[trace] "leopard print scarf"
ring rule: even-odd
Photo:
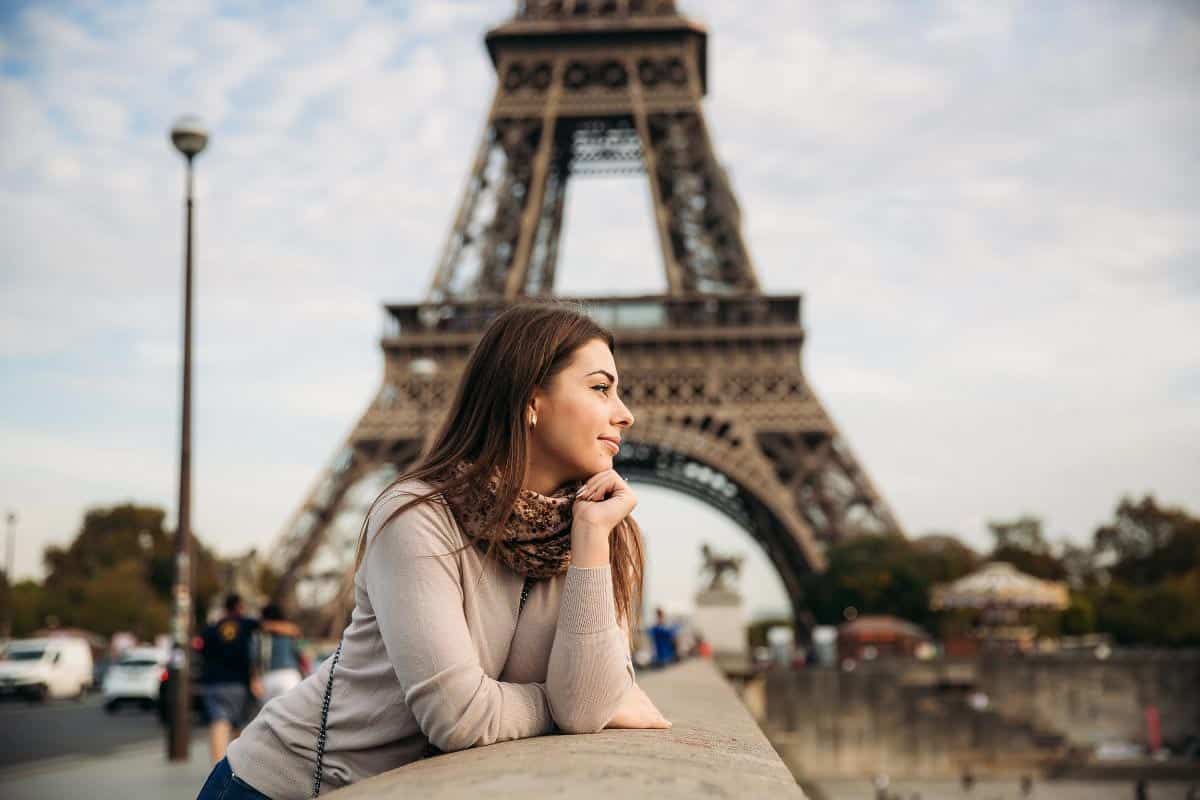
[[[526,489],[520,491],[503,534],[492,546],[492,551],[514,572],[536,580],[565,573],[570,565],[571,530],[572,512],[575,493],[583,482],[575,481],[563,485],[550,496]],[[485,554],[490,544],[485,523],[495,515],[499,477],[494,471],[487,481],[476,480],[443,495],[455,519],[464,533]],[[461,459],[447,471],[444,477],[452,480],[460,477],[472,467],[470,462]]]

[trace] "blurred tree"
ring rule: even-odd
[[[1194,570],[1186,575],[1174,577],[1150,586],[1138,587],[1116,580],[1098,594],[1097,601],[1097,628],[1112,635],[1117,642],[1123,644],[1147,644],[1165,646],[1194,646],[1200,644],[1200,570]]]
[[[1149,644],[1163,646],[1195,646],[1200,644],[1200,520],[1183,509],[1159,506],[1150,494],[1139,501],[1124,497],[1116,508],[1113,521],[1095,530],[1093,545],[1094,567],[1099,578],[1089,592],[1095,607],[1097,630],[1111,634],[1117,642],[1124,644]]]
[[[156,634],[167,632],[169,621],[169,604],[157,594],[145,578],[145,565],[134,559],[127,559],[85,578],[78,578],[68,581],[69,591],[61,594],[47,592],[44,600],[46,613],[57,617],[61,625],[82,628],[107,636],[118,631],[130,631],[142,640],[151,640]]]
[[[970,572],[978,564],[978,557],[969,547],[946,535],[935,535],[915,540],[893,535],[855,537],[833,545],[827,553],[828,567],[824,574],[807,576],[802,583],[806,601],[818,623],[836,625],[845,621],[844,611],[851,606],[860,614],[890,614],[929,628],[936,618],[929,606],[931,588],[936,583],[951,581]]]
[[[46,568],[43,615],[53,615],[62,626],[79,626],[104,634],[130,629],[145,639],[166,631],[171,603],[174,563],[174,536],[163,527],[165,512],[158,508],[124,504],[108,508],[91,509],[86,513],[81,531],[68,547],[47,547],[44,557]],[[203,624],[205,611],[220,589],[218,560],[192,535],[193,602],[197,624]]]
[[[1082,591],[1096,584],[1099,577],[1096,568],[1093,547],[1076,545],[1068,541],[1062,541],[1058,557],[1064,571],[1066,581],[1073,590]]]
[[[1012,548],[1038,554],[1049,554],[1051,549],[1044,536],[1041,519],[1030,515],[1023,515],[1012,521],[988,521],[987,526],[994,539],[994,549]]]
[[[990,560],[1010,563],[1020,571],[1045,580],[1064,580],[1067,576],[1066,569],[1060,560],[1054,556],[1051,546],[1044,536],[1041,519],[1028,515],[1024,515],[1012,521],[991,521],[987,523],[994,540],[994,547],[989,556]]]
[[[1096,632],[1096,611],[1092,597],[1088,593],[1072,592],[1070,596],[1070,605],[1062,614],[1060,631],[1064,635],[1075,636]]]
[[[922,536],[911,541],[911,545],[922,567],[922,572],[934,583],[950,582],[974,571],[980,564],[980,556],[973,549],[951,534],[934,533]]]
[[[0,615],[8,615],[10,599],[12,608],[12,637],[17,638],[24,637],[44,626],[44,593],[41,585],[34,581],[26,579],[18,582],[12,587],[11,592],[5,591],[0,598]]]
[[[1193,517],[1181,508],[1164,508],[1159,506],[1150,494],[1137,503],[1126,497],[1119,502],[1112,522],[1095,530],[1093,547],[1096,560],[1112,578],[1138,587],[1157,583],[1169,577],[1185,574],[1200,565],[1200,518]]]

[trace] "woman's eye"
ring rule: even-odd
[[[603,393],[607,394],[609,386],[606,384],[599,384],[592,387],[594,389],[600,389]]]

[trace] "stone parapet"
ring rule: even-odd
[[[774,800],[803,799],[805,795],[722,674],[707,660],[694,660],[639,676],[639,683],[673,725],[669,730],[608,730],[586,735],[554,735],[518,740],[436,756],[404,766],[330,794],[336,800],[359,800],[407,797],[450,800],[477,800],[482,797],[527,797],[570,796],[572,800],[636,798],[733,798],[770,797]]]

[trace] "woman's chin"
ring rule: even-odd
[[[613,468],[614,457],[611,455],[602,455],[589,462],[590,471],[589,476],[604,471],[609,470]]]

